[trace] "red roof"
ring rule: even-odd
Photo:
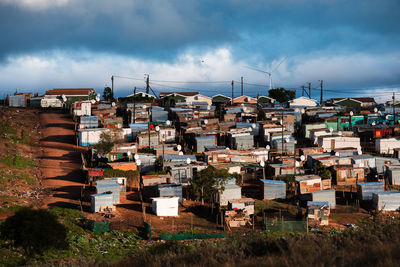
[[[58,89],[54,89],[46,91],[46,95],[67,95],[65,96],[71,95],[82,96],[86,96],[90,94],[91,92],[95,92],[96,91],[92,88],[71,88],[63,89],[65,88],[60,88]]]

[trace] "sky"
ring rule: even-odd
[[[201,0],[95,0],[0,0],[0,29],[2,33],[0,44],[0,96],[18,91],[43,93],[51,88],[94,88],[101,94],[105,86],[111,86],[111,75],[130,78],[115,78],[114,88],[116,96],[125,96],[132,93],[134,86],[143,91],[145,84],[145,75],[149,75],[151,88],[157,93],[164,91],[196,91],[210,96],[220,93],[231,96],[231,81],[234,80],[234,96],[240,95],[240,78],[244,79],[244,93],[251,96],[266,95],[269,87],[269,75],[250,68],[254,68],[271,73],[272,86],[297,90],[297,96],[302,96],[301,87],[311,83],[311,97],[320,99],[320,81],[323,80],[324,98],[332,97],[373,96],[380,102],[389,99],[394,91],[400,96],[400,0]]]

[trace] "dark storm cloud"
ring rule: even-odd
[[[285,54],[293,55],[323,50],[339,51],[374,51],[398,49],[400,19],[398,19],[400,8],[400,1],[343,1],[304,1],[300,0],[280,1],[189,1],[65,1],[65,5],[51,6],[37,10],[34,5],[15,4],[29,1],[18,0],[11,4],[0,4],[0,29],[3,34],[3,40],[0,44],[0,55],[3,57],[10,54],[27,53],[40,50],[85,48],[89,50],[123,54],[145,58],[171,58],[184,49],[193,46],[203,49],[229,43],[243,58],[253,54],[259,54],[267,60]],[[37,0],[45,3],[49,1]]]

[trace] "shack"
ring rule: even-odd
[[[387,211],[399,211],[400,209],[400,191],[384,191],[386,192],[373,193],[372,199],[374,208],[378,210]]]
[[[100,184],[102,185],[97,185],[96,188],[97,194],[108,192],[112,192],[113,202],[113,204],[119,204],[120,202],[120,185],[118,184]]]
[[[222,206],[224,206],[228,205],[228,200],[237,199],[241,198],[242,196],[241,191],[241,187],[237,185],[236,184],[236,179],[234,178],[230,178],[226,180],[226,184],[223,186],[218,186],[215,188],[217,191],[214,195],[215,202]]]
[[[179,199],[179,203],[182,203],[182,185],[177,184],[173,183],[163,183],[157,185],[158,195],[160,197],[178,197]]]
[[[312,226],[327,225],[329,224],[329,218],[330,212],[329,203],[327,202],[320,202],[308,201],[307,204],[307,215],[308,225]]]
[[[286,197],[286,183],[282,181],[276,180],[274,180],[260,179],[261,183],[261,187],[262,191],[263,199],[285,199]]]
[[[303,194],[312,193],[310,192],[318,191],[322,190],[322,180],[320,176],[314,175],[304,175],[302,176],[298,176],[294,179],[298,184],[298,193]]]
[[[228,209],[231,210],[242,210],[246,211],[248,215],[253,215],[254,213],[254,207],[255,203],[254,199],[250,198],[242,198],[238,199],[232,199],[228,201]]]
[[[384,183],[382,182],[368,182],[366,183],[359,183],[357,186],[357,191],[359,199],[364,200],[372,200],[374,192],[376,194],[384,191]]]
[[[325,190],[315,191],[311,193],[313,202],[328,202],[329,204],[330,209],[335,209],[336,207],[336,190],[334,189],[327,189],[329,190]]]
[[[108,210],[113,210],[115,209],[113,198],[113,193],[111,192],[105,192],[103,193],[95,194],[91,195],[91,212],[100,212]]]
[[[155,197],[157,198],[152,198],[152,211],[158,216],[178,216],[179,197]]]

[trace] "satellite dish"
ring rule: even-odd
[[[329,128],[329,132],[332,133],[333,132],[333,128]]]
[[[260,162],[261,167],[265,167],[265,162],[263,161]]]
[[[189,158],[187,158],[186,161],[187,164],[190,164],[191,163],[191,159]]]
[[[67,99],[65,95],[64,94],[61,96],[63,101],[65,102]]]
[[[354,114],[353,110],[352,112],[351,110],[349,114],[351,115],[349,116],[351,116],[355,115]]]
[[[143,105],[143,109],[146,109],[148,107],[145,105]]]
[[[177,149],[179,152],[182,148],[181,145],[177,145]]]
[[[301,113],[304,114],[305,113],[305,109],[303,109],[305,108],[301,109]]]
[[[134,158],[136,161],[139,160],[139,156],[136,154],[135,153]]]
[[[208,124],[208,120],[206,118],[204,121],[204,124]]]
[[[100,100],[100,96],[98,95],[97,94],[96,98],[95,98],[98,103]]]
[[[90,104],[95,104],[96,102],[97,101],[93,99],[89,101],[92,103]]]
[[[136,145],[133,145],[132,148],[135,149],[136,149]]]
[[[228,148],[227,146],[226,150],[230,150],[229,146]]]
[[[270,150],[268,149],[270,149],[270,145],[266,145],[266,149]]]
[[[114,107],[116,105],[115,102],[112,102],[111,106],[112,105]]]
[[[141,164],[141,160],[140,159],[136,160],[137,167],[138,166],[142,165]]]
[[[337,152],[336,151],[335,156],[339,157],[341,155],[339,154],[341,153]]]
[[[358,151],[358,155],[362,155],[362,150],[360,148]]]
[[[256,124],[254,122],[251,126],[253,129],[256,128]]]
[[[301,161],[304,161],[305,160],[305,156],[303,155],[301,155],[300,158]]]
[[[362,161],[359,165],[359,167],[363,168],[364,167],[364,163]]]
[[[283,124],[283,120],[281,120],[279,121],[282,126]]]
[[[252,127],[249,127],[248,130],[251,131],[252,131]]]
[[[286,137],[285,140],[285,141],[287,144],[290,140],[290,138]]]
[[[172,125],[171,124],[171,121],[168,120],[164,123],[168,126]]]
[[[376,114],[378,111],[378,110],[375,106],[374,111]]]
[[[341,132],[340,130],[338,133],[339,136],[342,136],[343,134],[342,130]]]
[[[374,120],[371,125],[374,126],[376,125],[376,122]]]
[[[180,156],[184,155],[182,151],[180,151],[179,154]]]
[[[388,115],[387,115],[384,117],[388,120],[390,116]]]
[[[127,153],[128,157],[132,156],[131,155],[131,152],[129,150]]]
[[[300,166],[300,162],[298,161],[296,161],[295,164],[296,167],[299,167]]]
[[[300,113],[300,109],[299,108],[295,108],[294,110],[296,113]]]
[[[158,133],[160,131],[160,127],[157,125],[155,128],[155,129]]]

